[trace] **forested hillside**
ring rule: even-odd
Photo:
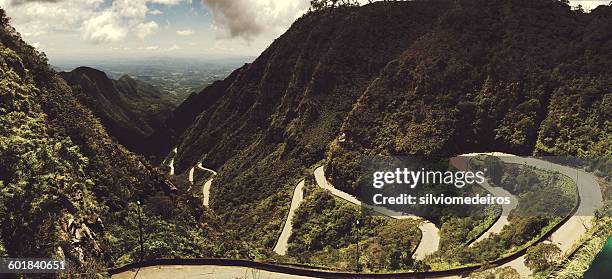
[[[221,256],[248,257],[242,245],[234,240],[232,232],[224,229],[216,217],[202,206],[200,201],[174,189],[173,185],[156,169],[112,140],[90,110],[85,107],[67,84],[50,68],[44,55],[25,43],[11,26],[4,10],[0,9],[0,249],[2,255],[16,258],[35,257],[67,257],[70,267],[81,272],[105,272],[106,267],[140,260],[138,240],[138,208],[136,202],[140,201],[145,240],[144,258]]]
[[[379,263],[382,268],[426,269],[415,264],[405,248],[416,246],[414,239],[421,237],[413,222],[394,222],[371,219],[360,229],[354,221],[364,217],[358,207],[337,201],[313,184],[312,168],[322,164],[334,187],[358,195],[356,180],[363,159],[373,155],[417,155],[448,156],[477,151],[503,151],[521,155],[576,155],[584,157],[612,156],[612,91],[612,7],[602,6],[587,14],[555,0],[426,0],[417,1],[381,1],[363,6],[331,7],[309,12],[297,20],[287,32],[273,42],[255,61],[234,71],[230,76],[189,97],[167,120],[154,113],[168,108],[152,89],[128,77],[112,82],[103,73],[84,68],[63,75],[72,87],[50,69],[45,56],[23,42],[2,11],[0,18],[0,211],[2,254],[13,257],[65,255],[92,268],[138,261],[138,211],[143,213],[145,257],[229,257],[269,259],[286,217],[294,187],[306,177],[305,201],[294,219],[295,236],[289,239],[289,258],[302,262],[325,260],[331,250],[349,258],[359,246],[352,243],[359,232],[375,227],[371,235],[360,235],[369,250],[400,261]],[[206,167],[217,171],[211,186],[210,209],[179,185],[173,185],[164,174],[111,139],[109,133],[125,145],[160,159],[178,148],[173,162],[177,176],[186,181],[187,173],[201,162]],[[451,218],[434,218],[446,247],[463,247],[483,220],[476,218]],[[478,245],[469,262],[493,259],[505,250],[487,248],[502,242],[493,240]],[[92,237],[75,242],[68,228],[75,222],[94,232]],[[529,228],[532,236],[549,223],[521,223],[508,229],[520,236]],[[402,238],[393,238],[394,228],[411,232]],[[133,94],[148,101],[134,103]],[[516,248],[522,241],[503,243]],[[442,253],[444,260],[456,260]],[[140,141],[130,142],[135,134]]]
[[[612,8],[603,6],[587,14],[570,10],[568,6],[556,1],[462,1],[438,19],[438,24],[427,34],[411,45],[395,60],[391,61],[355,104],[340,132],[346,134],[346,142],[334,145],[330,152],[330,175],[334,181],[350,182],[344,188],[353,191],[351,162],[358,162],[361,156],[379,154],[451,155],[465,152],[495,150],[501,150],[523,155],[542,154],[592,156],[612,155],[612,127],[610,123],[610,73],[604,69],[611,67],[611,40]]]
[[[157,131],[166,129],[165,122],[175,107],[167,94],[161,92],[152,86],[146,83],[125,75],[117,80],[110,79],[104,72],[89,67],[79,67],[70,72],[62,72],[58,75],[68,82],[79,101],[93,111],[96,116],[100,118],[103,125],[111,136],[117,139],[119,143],[136,152],[146,153],[147,148],[142,142]]]
[[[220,170],[213,184],[211,197],[213,210],[221,215],[223,219],[243,233],[245,237],[264,247],[272,247],[282,224],[293,187],[303,175],[302,171],[325,157],[327,146],[338,134],[341,125],[356,100],[390,59],[394,59],[410,44],[425,33],[435,22],[436,17],[447,9],[444,2],[397,2],[392,5],[370,5],[363,7],[345,7],[306,15],[294,23],[290,30],[279,38],[252,63],[238,70],[227,79],[228,83],[222,85],[220,96],[213,104],[208,104],[178,140],[177,171],[181,172],[191,167],[200,159],[207,165]],[[205,90],[199,94],[206,95],[209,91]]]
[[[476,0],[456,1],[432,0],[403,2],[378,2],[360,7],[350,6],[323,9],[309,13],[298,20],[256,60],[236,71],[227,79],[190,98],[183,107],[192,102],[188,119],[195,119],[189,126],[182,122],[173,138],[167,141],[166,152],[178,146],[177,172],[184,172],[200,161],[220,171],[211,188],[212,209],[246,238],[264,247],[272,247],[286,213],[292,189],[308,168],[324,159],[329,177],[337,188],[356,193],[355,178],[361,159],[369,155],[406,155],[411,154],[449,156],[466,152],[498,150],[519,154],[568,154],[584,156],[611,156],[610,94],[612,39],[611,32],[612,8],[605,6],[586,14],[558,1],[492,1]]]

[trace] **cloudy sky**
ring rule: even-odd
[[[26,41],[47,53],[52,62],[65,59],[96,58],[148,57],[153,56],[176,57],[198,57],[219,58],[237,56],[256,56],[289,27],[291,23],[308,9],[309,0],[0,0],[0,5],[12,19],[12,24],[23,36]],[[581,4],[587,9],[610,1],[571,1],[573,5]]]

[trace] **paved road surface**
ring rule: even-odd
[[[205,183],[203,187],[203,204],[208,207],[210,202],[210,190],[213,180],[212,178],[205,182]]]
[[[499,234],[502,230],[504,226],[509,224],[508,217],[511,211],[518,206],[518,201],[517,197],[501,187],[494,187],[490,185],[486,180],[485,182],[480,185],[493,195],[497,197],[510,197],[511,203],[506,205],[502,205],[502,211],[501,215],[493,225],[489,229],[473,242],[469,245],[471,246],[478,242],[483,240],[487,238],[494,233]],[[459,170],[464,171],[469,171],[469,159],[475,156],[461,155],[450,159],[450,163],[454,166]]]
[[[134,270],[113,275],[111,279],[133,279],[137,278],[146,279],[197,279],[284,279],[296,279],[315,278],[313,277],[308,277],[291,275],[271,272],[243,267],[219,266],[155,266],[142,268],[137,272]]]
[[[217,172],[211,169],[204,167],[202,162],[199,162],[197,165],[198,168],[202,170],[211,172],[213,175],[217,175]]]
[[[502,153],[495,152],[487,154],[500,157],[504,162],[531,165],[546,170],[557,171],[573,179],[577,185],[581,199],[581,203],[575,215],[570,218],[565,224],[552,234],[551,241],[557,244],[564,252],[568,252],[575,243],[591,224],[593,212],[602,205],[602,197],[599,186],[595,177],[583,171],[532,158],[524,158]],[[240,267],[206,266],[157,266],[140,269],[136,278],[209,278],[234,279],[238,277],[255,278],[310,278],[262,271],[254,271],[248,268]],[[418,255],[415,251],[415,257],[422,257],[437,250],[439,241],[438,229],[432,225],[425,223],[419,227],[422,231],[423,238],[417,249]],[[323,167],[318,167],[315,171],[315,180],[320,187],[328,190],[333,194],[354,204],[361,205],[360,201],[354,197],[333,187],[325,178]],[[520,273],[522,278],[527,278],[532,272],[524,265],[524,256],[503,265],[512,267]],[[210,185],[212,178],[204,184],[204,204],[208,205]],[[121,279],[126,278],[134,278],[135,270],[115,275],[111,278]],[[398,215],[392,216],[396,213],[382,210],[378,208],[371,208],[381,213],[393,213],[391,217],[399,219],[404,218],[414,218],[414,216],[404,216]],[[170,164],[173,171],[173,159]],[[463,156],[476,155],[474,154],[466,154]]]
[[[287,219],[286,220],[282,231],[273,250],[280,255],[286,255],[287,250],[288,240],[292,232],[292,221],[295,214],[295,211],[299,206],[303,200],[304,196],[303,190],[304,184],[304,180],[301,180],[295,188],[292,199]]]
[[[404,215],[400,212],[396,212],[392,210],[383,207],[368,205],[370,204],[364,204],[365,207],[377,212],[395,219],[413,219],[422,221],[419,227],[422,233],[422,238],[414,254],[414,258],[420,260],[424,259],[426,255],[428,255],[438,250],[439,243],[440,239],[439,234],[439,229],[434,224],[419,217],[411,215]],[[320,187],[327,190],[334,195],[359,206],[363,205],[357,198],[332,186],[326,179],[323,166],[319,166],[314,171],[316,183]]]
[[[205,182],[202,188],[203,200],[203,204],[208,207],[210,202],[210,190],[213,180],[213,178],[211,178]],[[200,161],[197,165],[198,168],[202,170],[212,172],[213,176],[217,175],[217,172],[211,169],[207,168],[206,169]],[[190,181],[194,182],[193,181],[192,172],[190,172]]]
[[[178,151],[177,152],[177,148],[174,148],[171,152],[172,155],[168,155],[173,157],[172,158],[168,163],[169,168],[170,166],[170,171],[169,173],[172,177],[175,174],[174,161]]]
[[[188,177],[189,182],[193,183],[194,179],[194,175],[195,167],[193,167],[189,170]]]
[[[498,152],[488,153],[487,154],[499,157],[503,162],[509,163],[524,164],[534,166],[540,169],[558,172],[571,178],[576,183],[581,200],[581,202],[575,214],[557,230],[551,235],[551,242],[556,243],[564,253],[570,252],[572,246],[576,243],[591,224],[593,215],[596,210],[603,205],[601,191],[596,178],[593,175],[580,170],[565,166],[560,165],[534,158],[526,158]],[[504,265],[513,267],[520,273],[522,278],[527,278],[532,273],[525,265],[523,256]],[[474,154],[464,154],[468,156]]]

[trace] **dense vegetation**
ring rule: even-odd
[[[601,249],[612,234],[612,213],[610,205],[610,201],[612,201],[612,180],[608,177],[603,177],[598,180],[601,187],[604,203],[604,207],[596,212],[593,226],[589,228],[585,235],[581,239],[578,246],[573,256],[566,260],[562,261],[562,264],[555,269],[547,269],[537,275],[539,276],[547,276],[562,279],[574,279],[583,278],[585,273],[590,267],[593,261]]]
[[[164,148],[157,151],[161,157],[177,146],[177,173],[183,173],[200,161],[219,171],[211,189],[211,209],[245,240],[262,249],[256,254],[264,256],[274,244],[285,218],[293,188],[301,178],[312,175],[303,171],[325,158],[327,173],[335,187],[356,194],[360,162],[371,155],[426,155],[447,156],[474,151],[500,150],[523,155],[536,154],[610,155],[609,93],[612,44],[609,26],[612,19],[612,8],[603,6],[587,14],[558,1],[546,0],[530,1],[432,0],[403,2],[376,2],[365,6],[339,5],[310,12],[298,20],[252,63],[240,68],[227,78],[190,97],[177,111],[169,132],[156,138]],[[453,225],[461,226],[460,241],[444,243],[449,247],[462,245],[484,228],[473,227],[488,219],[438,217],[435,221],[451,239]],[[547,220],[530,219],[519,222],[513,229],[549,226]],[[294,238],[296,250],[314,254],[324,248],[304,245],[306,239]],[[336,205],[327,216],[344,215],[341,205]],[[487,253],[468,257],[472,262],[495,256]],[[340,247],[346,242],[340,237],[327,246]],[[509,249],[522,241],[503,243]],[[335,221],[330,226],[339,226],[343,222]],[[494,249],[498,255],[504,249]]]
[[[162,158],[177,146],[176,171],[182,175],[200,161],[218,171],[211,190],[211,211],[200,206],[200,201],[184,193],[184,187],[174,194],[165,176],[111,140],[89,110],[81,102],[85,101],[50,70],[43,56],[25,44],[0,16],[3,68],[3,117],[0,173],[4,190],[1,202],[6,206],[20,205],[20,211],[4,211],[0,216],[8,229],[1,237],[8,255],[24,255],[37,250],[54,253],[37,246],[42,236],[64,240],[60,226],[50,221],[47,212],[60,212],[52,220],[67,220],[69,215],[80,216],[99,215],[107,226],[100,245],[109,263],[134,261],[138,256],[136,200],[143,201],[147,257],[216,256],[268,258],[285,219],[292,191],[298,181],[312,174],[306,169],[323,160],[332,185],[351,193],[356,193],[361,160],[372,155],[422,155],[449,156],[466,152],[499,150],[520,154],[554,154],[588,156],[611,156],[610,93],[612,42],[612,7],[601,7],[587,14],[554,0],[527,1],[433,0],[369,4],[361,7],[343,5],[311,12],[301,18],[254,61],[187,99],[165,123],[170,129],[157,131],[147,144],[148,153]],[[423,268],[412,262],[408,254],[419,232],[414,224],[367,217],[361,229],[353,221],[362,217],[358,210],[314,189],[296,215],[295,234],[291,237],[289,253],[293,260],[347,269],[362,263],[367,270]],[[427,259],[435,268],[491,260],[524,244],[557,221],[546,216],[516,216],[504,231],[466,250],[463,245],[483,229],[482,218],[437,215],[434,221],[441,227],[443,250]],[[533,180],[528,174],[523,182],[500,177],[500,184],[529,200],[536,194],[518,186]],[[12,247],[13,226],[32,235],[27,247]],[[20,224],[11,214],[38,217],[40,226]],[[77,186],[84,195],[84,205],[76,205],[72,196]],[[67,188],[50,182],[47,175],[64,179]],[[358,247],[363,250],[364,259],[351,258]],[[405,237],[392,238],[394,230],[408,231]],[[524,204],[519,210],[525,212],[539,211]],[[244,242],[252,246],[247,255]],[[40,211],[40,205],[55,209]]]
[[[117,141],[131,150],[141,153],[148,153],[148,147],[142,143],[156,131],[166,130],[165,122],[174,108],[171,97],[146,83],[125,75],[117,80],[109,79],[105,73],[98,70],[86,67],[79,67],[70,72],[61,72],[60,76],[66,80],[81,103],[87,106],[96,116],[100,118],[101,122],[111,136],[117,139]]]
[[[293,188],[304,175],[303,170],[324,158],[328,143],[337,137],[342,122],[357,99],[388,61],[398,56],[410,43],[423,34],[435,20],[435,15],[445,11],[444,2],[433,3],[396,3],[392,6],[379,4],[360,7],[343,7],[311,13],[299,19],[290,30],[279,38],[252,63],[238,70],[222,83],[218,83],[190,99],[201,100],[203,109],[175,143],[178,147],[177,172],[184,172],[201,160],[208,166],[220,170],[211,188],[211,207],[222,219],[241,232],[242,237],[262,247],[272,248],[283,224]],[[211,103],[204,103],[206,97]]]
[[[561,217],[569,215],[577,203],[578,197],[578,192],[575,183],[568,177],[562,174],[544,171],[531,166],[526,166],[515,164],[503,163],[499,158],[491,156],[479,156],[470,161],[474,169],[484,170],[492,178],[490,183],[494,186],[503,188],[518,198],[518,205],[511,215],[518,216],[530,216]]]
[[[72,261],[71,265],[83,272],[103,272],[105,267],[139,260],[137,200],[142,202],[141,212],[144,226],[144,258],[216,256],[249,257],[241,243],[235,241],[232,232],[225,230],[214,215],[200,206],[200,201],[182,193],[171,193],[169,181],[141,158],[132,154],[111,140],[100,123],[79,100],[71,89],[49,66],[44,55],[25,43],[10,25],[4,11],[0,8],[0,188],[0,215],[2,254],[12,257],[66,257]],[[77,238],[67,229],[71,221],[88,226],[93,233],[91,237]]]
[[[472,246],[465,247],[462,235],[441,233],[441,249],[429,258],[428,262],[438,267],[458,266],[468,264],[489,262],[523,247],[534,240],[571,213],[577,202],[578,195],[576,184],[568,177],[559,174],[536,169],[530,166],[503,163],[495,157],[486,156],[473,159],[471,163],[473,169],[487,169],[489,173],[487,175],[492,178],[490,182],[494,187],[502,187],[517,197],[518,205],[510,214],[508,218],[510,225],[506,225],[499,234],[494,234]],[[464,225],[454,219],[453,222],[445,222],[444,226],[449,226],[457,232],[463,231]],[[537,270],[549,268],[555,264],[536,263]],[[547,251],[554,249],[546,246]],[[494,170],[496,174],[490,174]]]
[[[604,70],[610,63],[610,7],[600,7],[589,14],[573,11],[566,5],[557,1],[433,1],[375,3],[361,7],[345,6],[312,12],[302,17],[253,62],[239,69],[227,79],[190,98],[193,102],[186,119],[195,119],[190,125],[184,123],[167,145],[167,150],[178,145],[177,172],[184,172],[201,160],[220,171],[212,186],[212,209],[249,241],[271,249],[280,230],[289,202],[292,189],[305,170],[326,156],[329,176],[336,187],[355,193],[359,164],[366,155],[450,155],[472,151],[502,150],[519,154],[546,153],[580,153],[565,144],[574,141],[583,145],[582,149],[609,154],[610,132],[606,125],[609,73]],[[570,140],[561,139],[540,126],[562,126]],[[563,120],[593,128],[577,135],[568,125],[552,123]],[[571,92],[585,102],[560,100],[566,92]],[[587,94],[571,81],[584,79],[583,87],[594,88]],[[576,106],[576,113],[569,118],[554,114],[569,113],[568,105]],[[468,220],[451,220],[457,223],[475,223]]]
[[[289,241],[289,260],[295,260],[299,262],[345,270],[377,271],[414,269],[419,266],[412,258],[412,254],[420,241],[421,235],[415,220],[394,220],[388,217],[374,216],[367,212],[361,212],[362,208],[336,198],[315,186],[310,186],[307,190],[307,195],[303,203],[298,210],[293,221],[293,232]]]
[[[588,14],[570,10],[567,5],[554,1],[461,1],[439,18],[438,24],[412,44],[397,59],[390,62],[357,102],[340,130],[347,136],[344,143],[332,145],[330,152],[330,178],[345,189],[354,191],[355,162],[362,156],[376,154],[404,154],[449,155],[471,151],[499,150],[526,155],[534,153],[546,154],[592,156],[611,155],[609,115],[610,75],[605,69],[610,66],[610,33],[611,7],[602,6]]]

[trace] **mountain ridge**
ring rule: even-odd
[[[356,177],[361,159],[375,155],[409,155],[444,156],[494,149],[517,154],[595,155],[610,154],[611,132],[604,122],[609,88],[609,77],[603,69],[610,64],[610,37],[605,28],[610,22],[611,7],[598,7],[589,14],[571,10],[569,6],[557,1],[470,1],[377,2],[359,7],[341,7],[309,13],[298,20],[252,63],[247,65],[226,82],[221,97],[202,111],[182,134],[178,134],[167,148],[178,147],[176,161],[178,173],[186,171],[199,161],[220,171],[211,188],[211,207],[222,219],[245,235],[246,239],[258,241],[265,247],[273,247],[273,232],[279,231],[286,208],[278,205],[289,202],[292,187],[310,167],[325,159],[330,181],[342,190],[358,195]],[[570,105],[582,114],[566,124],[558,123]],[[588,97],[574,88],[571,81],[594,92]],[[572,104],[562,101],[570,91],[578,101]],[[584,133],[580,136],[567,127],[580,126]],[[588,125],[581,125],[583,119],[592,119]]]
[[[164,129],[164,123],[171,114],[174,107],[169,97],[152,86],[125,74],[116,80],[111,79],[102,71],[88,67],[79,67],[69,72],[60,72],[59,75],[69,83],[78,95],[82,103],[86,104],[100,119],[111,135],[131,150],[144,154],[146,149],[142,142],[156,131]]]

